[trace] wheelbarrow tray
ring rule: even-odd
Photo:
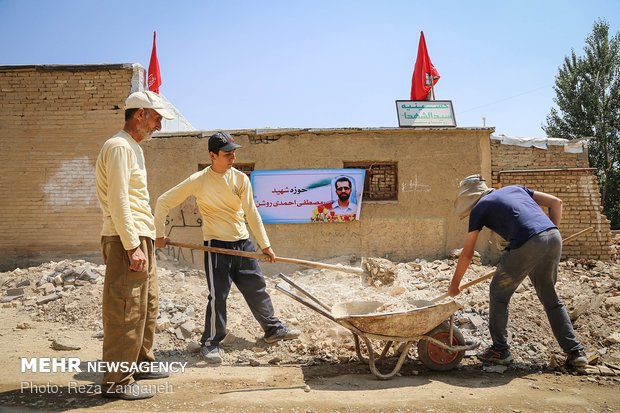
[[[346,327],[350,325],[359,331],[374,338],[401,341],[414,340],[427,333],[442,323],[462,307],[459,303],[453,300],[440,304],[420,300],[418,308],[412,310],[396,312],[375,312],[383,303],[375,301],[358,301],[338,303],[332,307],[332,314],[336,322]]]
[[[376,301],[357,301],[338,303],[332,307],[325,304],[280,272],[279,277],[312,300],[311,302],[296,294],[283,285],[277,284],[276,289],[352,332],[355,344],[355,350],[360,361],[368,362],[371,372],[379,379],[386,380],[395,376],[400,370],[414,341],[418,341],[418,352],[422,348],[425,353],[419,354],[422,362],[434,370],[443,371],[451,369],[459,363],[466,351],[474,348],[478,344],[467,344],[457,328],[453,326],[453,314],[463,306],[453,300],[443,303],[422,300],[412,303],[418,307],[412,310],[396,312],[379,312],[384,303]],[[394,368],[389,373],[383,373],[376,367],[376,361],[385,357],[388,351],[395,342],[401,343],[397,350],[398,360]],[[386,341],[382,353],[377,359],[370,339]],[[366,346],[368,359],[361,353],[360,338]],[[449,324],[445,319],[450,319]]]

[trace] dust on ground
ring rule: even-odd
[[[138,410],[213,411],[241,411],[247,405],[255,411],[451,411],[450,406],[466,411],[486,411],[485,392],[516,395],[512,403],[492,403],[498,412],[509,406],[518,406],[505,411],[528,411],[527,403],[518,394],[528,390],[528,398],[582,400],[566,406],[563,402],[546,406],[547,411],[602,411],[620,408],[620,396],[615,396],[620,379],[620,264],[615,256],[612,262],[565,260],[560,265],[557,290],[567,306],[577,334],[585,346],[593,368],[587,371],[575,372],[563,366],[564,357],[553,336],[543,310],[529,281],[524,282],[511,300],[509,329],[514,363],[505,371],[486,371],[470,350],[457,369],[446,373],[433,373],[418,361],[415,345],[397,378],[382,383],[369,373],[368,365],[357,361],[352,332],[274,289],[282,281],[276,276],[267,277],[268,289],[279,319],[302,332],[301,339],[269,345],[262,340],[263,334],[237,289],[233,287],[228,300],[228,335],[222,344],[225,361],[220,368],[204,363],[197,353],[208,293],[203,271],[183,267],[164,251],[159,251],[160,315],[158,319],[157,355],[160,360],[188,362],[187,372],[173,376],[177,386],[172,394],[159,394],[149,401],[131,402]],[[108,409],[119,404],[107,405],[91,394],[60,397],[68,379],[88,384],[101,380],[96,374],[86,375],[21,373],[19,357],[75,357],[97,360],[101,351],[102,327],[100,306],[104,267],[83,261],[62,260],[0,274],[3,320],[0,341],[6,350],[0,360],[6,371],[0,380],[0,404],[38,410]],[[417,300],[437,297],[447,290],[458,257],[458,250],[444,260],[395,263],[375,257],[366,277],[328,270],[303,270],[287,275],[328,307],[340,302],[376,300],[382,302],[381,312],[405,311],[416,307]],[[481,341],[481,347],[491,344],[488,335],[488,282],[482,282],[457,297],[463,308],[455,314],[455,322],[467,340]],[[493,270],[477,261],[466,274],[466,282]],[[424,399],[429,409],[397,404],[398,397]],[[61,383],[61,392],[52,395],[48,386],[34,393],[23,386]],[[353,257],[338,257],[330,262],[363,265]],[[422,390],[427,386],[445,395],[438,398]],[[271,402],[270,391],[282,400],[278,405]],[[547,392],[554,381],[563,390]],[[375,351],[381,351],[383,342],[376,342]],[[409,397],[396,391],[406,387]],[[614,248],[617,252],[620,236],[616,236]],[[387,360],[387,371],[395,363]]]

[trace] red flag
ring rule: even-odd
[[[148,81],[147,79],[148,90],[159,93],[159,88],[162,84],[160,70],[157,56],[156,47],[156,32],[154,32],[153,43],[152,51],[148,71]]]
[[[436,84],[440,77],[439,73],[432,63],[427,50],[424,34],[425,33],[421,32],[417,57],[412,78],[411,93],[410,100],[427,100],[428,94],[432,87]]]

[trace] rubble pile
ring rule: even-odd
[[[279,318],[302,332],[301,339],[269,345],[262,340],[263,333],[237,289],[233,286],[228,301],[228,335],[222,344],[225,363],[249,365],[298,363],[307,364],[324,362],[337,363],[347,362],[356,358],[353,338],[350,331],[276,290],[274,285],[284,282],[275,277],[267,277],[268,290]],[[15,328],[35,328],[38,323],[58,323],[61,327],[78,328],[92,331],[92,336],[102,339],[101,304],[104,267],[79,260],[73,261],[66,260],[0,274],[0,307],[13,307],[28,314],[33,321]],[[329,270],[306,270],[288,275],[292,280],[328,306],[341,302],[374,300],[384,303],[381,312],[405,311],[416,308],[418,300],[430,300],[446,292],[458,259],[458,249],[445,260],[394,263],[384,259],[366,259],[365,263],[372,262],[368,276],[360,276]],[[611,262],[566,260],[561,263],[558,275],[557,290],[567,306],[578,336],[583,342],[593,364],[619,366],[620,359],[620,265],[618,261]],[[196,353],[203,326],[208,293],[203,271],[179,266],[178,262],[159,251],[160,314],[157,323],[157,347],[160,351],[179,352],[198,359]],[[559,366],[564,358],[552,334],[541,305],[530,282],[526,279],[512,298],[509,329],[515,368],[536,369]],[[457,300],[464,308],[455,314],[456,323],[467,340],[480,340],[482,348],[491,343],[488,334],[488,281],[474,286],[460,295]],[[466,274],[463,283],[472,280],[494,269],[475,260]],[[475,358],[465,357],[464,365],[475,363]],[[349,264],[352,257],[342,257],[342,261]],[[377,343],[376,351],[382,349],[382,343]],[[266,273],[270,264],[262,264]],[[412,357],[416,359],[414,346]]]
[[[620,259],[620,233],[616,233],[613,237],[611,241],[612,241],[611,246],[612,251],[611,252],[612,261],[619,261]]]

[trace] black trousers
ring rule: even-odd
[[[208,287],[210,293],[206,310],[204,331],[201,340],[202,346],[217,345],[226,335],[226,323],[227,319],[226,302],[233,282],[243,296],[256,320],[267,335],[273,334],[282,324],[274,314],[274,309],[270,297],[266,291],[266,282],[256,259],[209,252],[205,252],[205,270]],[[222,248],[255,252],[255,247],[250,239],[231,242],[212,240],[204,241],[204,245]]]

